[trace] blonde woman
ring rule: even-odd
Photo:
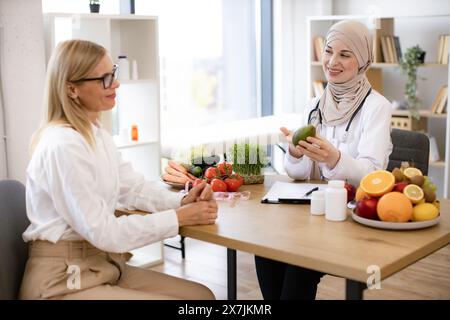
[[[88,41],[72,40],[58,44],[48,64],[45,99],[46,121],[34,136],[32,142],[32,157],[27,170],[26,197],[28,218],[32,222],[23,235],[24,240],[29,243],[29,254],[19,298],[26,299],[214,299],[212,292],[203,285],[156,272],[128,266],[126,262],[130,257],[129,251],[178,234],[179,225],[213,224],[217,216],[218,207],[212,196],[212,191],[205,183],[193,188],[185,197],[154,186],[133,170],[130,164],[123,161],[109,134],[101,128],[98,119],[100,112],[110,110],[115,104],[116,91],[120,84],[116,78],[118,70],[103,47]],[[118,205],[128,208],[149,211],[154,214],[115,217],[114,212]]]
[[[386,98],[372,88],[366,76],[366,72],[373,61],[372,39],[368,28],[359,22],[346,20],[334,24],[328,32],[322,59],[322,67],[328,83],[322,96],[311,101],[304,110],[305,123],[316,125],[318,134],[294,146],[292,142],[292,132],[285,128],[280,128],[289,142],[289,150],[286,154],[284,166],[288,175],[295,180],[314,179],[332,179],[347,180],[356,185],[369,172],[387,167],[389,156],[392,150],[390,131],[391,108],[390,103]],[[259,257],[255,257],[258,279],[264,299],[315,299],[317,286],[323,273]]]

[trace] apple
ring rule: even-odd
[[[356,207],[356,214],[364,218],[375,220],[379,220],[377,213],[377,208],[378,198],[365,198],[357,202]]]
[[[346,182],[345,185],[346,190],[347,188],[347,202],[350,202],[354,200],[355,198],[356,193],[356,189],[353,185]]]
[[[404,182],[399,182],[394,185],[394,187],[392,191],[396,191],[402,193],[403,193],[403,189],[408,185],[408,182],[402,181]]]

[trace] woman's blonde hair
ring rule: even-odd
[[[95,148],[95,140],[92,133],[91,124],[84,107],[79,100],[70,98],[68,94],[69,84],[74,81],[87,77],[90,72],[95,68],[106,53],[106,49],[98,44],[84,40],[68,40],[60,43],[55,49],[48,63],[44,99],[44,107],[45,113],[42,125],[34,134],[31,141],[31,150],[33,152],[40,139],[43,130],[49,126],[56,125],[65,125],[71,127],[82,135],[92,148]]]

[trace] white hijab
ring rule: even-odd
[[[359,22],[355,21],[344,20],[333,25],[328,32],[326,39],[325,47],[333,41],[342,41],[353,53],[357,59],[359,68],[356,77],[344,83],[328,83],[326,88],[320,100],[319,107],[323,119],[323,123],[328,126],[335,126],[347,122],[364,99],[371,88],[370,84],[366,77],[365,73],[373,61],[373,47],[372,38],[369,30],[366,26]]]

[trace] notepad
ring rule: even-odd
[[[310,191],[314,189],[319,190],[324,190],[328,186],[325,184],[297,183],[287,182],[283,182],[277,181],[270,189],[269,191],[261,200],[262,203],[273,203],[278,204],[282,203],[301,204],[309,204],[311,199],[311,192]],[[306,194],[310,193],[309,195]]]

